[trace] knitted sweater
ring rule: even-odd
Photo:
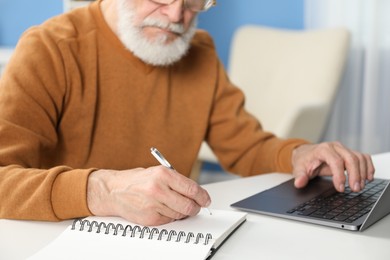
[[[218,58],[210,36],[205,31],[198,31],[192,41],[189,52],[182,60],[171,66],[155,67],[145,64],[126,49],[104,21],[98,1],[88,6],[53,18],[42,24],[26,31],[17,45],[15,52],[0,81],[0,218],[47,220],[54,221],[90,215],[86,198],[88,175],[96,169],[129,169],[139,167],[149,167],[158,163],[150,154],[150,147],[155,146],[164,154],[180,173],[188,176],[203,140],[208,142],[226,170],[245,176],[275,171],[282,172],[291,172],[291,155],[293,148],[305,142],[301,140],[282,140],[263,130],[258,121],[245,110],[243,93],[230,82],[223,67]]]

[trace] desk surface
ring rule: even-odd
[[[213,258],[218,260],[239,259],[333,259],[373,259],[378,260],[390,259],[390,214],[363,232],[354,232],[324,227],[250,213],[246,221],[226,242],[218,251]],[[32,221],[21,221],[0,219],[0,259],[24,259],[38,251],[59,235],[72,221],[66,221],[55,223]],[[291,178],[289,175],[275,173],[255,177],[243,178],[223,182],[203,185],[209,192],[213,201],[210,208],[227,209],[232,210],[229,205],[236,201],[273,186]],[[376,177],[390,178],[390,153],[374,155],[374,162],[376,169]]]

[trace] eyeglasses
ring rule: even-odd
[[[201,12],[206,11],[211,8],[211,7],[216,5],[216,0],[183,0],[184,2],[184,7],[194,12]],[[177,0],[149,0],[152,2],[163,5],[169,5],[176,1]]]

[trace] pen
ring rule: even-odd
[[[160,164],[170,169],[175,171],[175,169],[165,158],[156,148],[152,147],[151,150],[152,155],[158,160]]]
[[[175,169],[156,148],[153,147],[149,150],[151,150],[151,154],[155,157],[160,164],[174,171],[176,171]],[[212,215],[211,211],[207,208],[205,208],[208,212],[211,216]]]

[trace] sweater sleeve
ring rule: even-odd
[[[244,109],[245,99],[243,92],[230,82],[222,65],[219,63],[217,87],[213,109],[211,113],[208,133],[206,139],[208,143],[218,158],[222,166],[229,172],[237,173],[242,176],[246,176],[272,172],[292,172],[292,167],[291,156],[294,149],[298,146],[309,142],[299,139],[281,139],[269,132],[264,131],[258,120]]]
[[[64,166],[60,166],[45,170],[24,167],[16,165],[9,165],[0,168],[0,218],[18,219],[55,221],[92,215],[88,208],[86,197],[86,185],[89,174],[92,170],[73,170]]]
[[[86,197],[88,176],[95,169],[73,169],[67,166],[50,165],[46,162],[55,161],[56,155],[52,150],[58,144],[57,126],[61,119],[60,112],[63,106],[65,91],[65,75],[60,52],[56,46],[56,42],[42,30],[33,29],[24,34],[17,46],[13,56],[0,80],[0,218],[43,220],[57,221],[63,219],[85,216],[91,214],[88,208]]]

